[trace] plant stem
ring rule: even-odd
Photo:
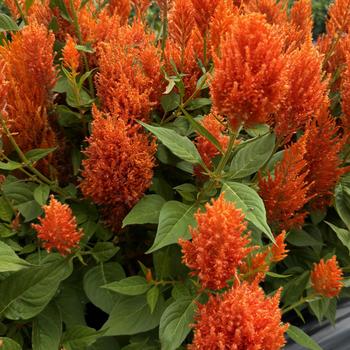
[[[168,31],[168,7],[167,0],[163,9],[163,26],[162,31],[163,29],[162,36],[162,42],[161,46],[162,50],[162,59],[164,59],[166,43]]]
[[[282,309],[282,314],[284,314],[299,306],[303,305],[305,303],[310,302],[316,300],[317,300],[317,296],[313,294],[306,297],[303,297],[298,301],[287,307]]]
[[[28,21],[18,1],[19,0],[15,0],[15,4],[17,9],[19,12],[19,13],[25,24],[26,26],[28,23]]]

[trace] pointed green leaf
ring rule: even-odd
[[[104,285],[103,288],[105,288],[114,292],[116,292],[120,294],[128,295],[132,296],[144,294],[151,286],[152,285],[148,284],[145,278],[140,276],[133,276],[114,282]]]
[[[293,326],[294,325],[289,325],[289,327],[287,331],[288,336],[294,341],[306,349],[313,350],[322,350],[322,348],[310,337],[303,331],[297,327]]]
[[[3,13],[0,13],[0,32],[14,31],[18,31],[19,29],[19,28],[15,21],[10,17]]]

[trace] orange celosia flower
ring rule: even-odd
[[[74,39],[68,34],[67,37],[66,44],[62,51],[63,60],[63,64],[74,72],[78,72],[77,71],[79,67],[80,58],[80,54],[78,50],[76,48],[76,43]]]
[[[275,244],[272,244],[270,251],[271,251],[271,259],[270,257],[271,262],[276,262],[274,263],[281,261],[285,259],[289,251],[289,250],[286,249],[287,244],[286,246],[285,239],[286,233],[284,230],[282,233],[278,235],[275,239]]]
[[[36,22],[43,25],[47,28],[48,28],[53,17],[53,12],[50,7],[50,1],[48,0],[41,0],[39,1],[34,1],[32,5],[30,7],[28,11],[28,23]]]
[[[343,272],[339,267],[335,256],[325,262],[322,258],[318,264],[314,264],[314,267],[311,273],[311,278],[312,286],[317,293],[323,296],[330,298],[338,296],[343,286],[342,279]]]
[[[303,128],[313,115],[318,115],[322,107],[328,100],[327,96],[328,92],[327,86],[328,80],[322,80],[322,57],[312,45],[304,44],[301,49],[296,49],[287,56],[289,88],[286,96],[277,112],[274,116],[275,131],[279,139],[284,141],[285,143],[289,142],[294,133]]]
[[[15,0],[4,0],[4,4],[7,6],[10,11],[11,15],[16,19],[18,19],[20,16],[20,14],[16,4]],[[24,0],[23,0],[18,0],[19,7],[20,6],[23,10],[25,2]]]
[[[299,227],[303,224],[307,213],[303,208],[306,203],[311,199],[308,193],[310,186],[306,181],[308,171],[306,170],[307,162],[303,159],[306,152],[305,136],[286,150],[282,161],[277,164],[274,171],[274,176],[270,172],[266,178],[260,177],[259,182],[260,194],[264,202],[266,208],[268,220],[277,229],[288,230],[293,227]]]
[[[329,206],[333,197],[333,193],[336,185],[342,175],[347,171],[349,171],[349,167],[345,168],[340,167],[342,162],[339,156],[340,152],[345,144],[346,138],[342,138],[340,134],[334,118],[329,116],[327,108],[318,117],[308,124],[306,142],[306,152],[304,158],[307,162],[308,174],[305,180],[311,184],[309,188],[308,195],[313,198],[310,203],[312,209],[322,210]]]
[[[172,40],[172,44],[174,44],[184,52],[191,37],[195,23],[194,18],[194,10],[190,1],[184,0],[174,0],[174,5],[169,15],[169,24],[168,26],[169,36]]]
[[[154,156],[156,149],[155,143],[148,140],[148,136],[140,132],[140,127],[136,125],[131,126],[127,125],[123,119],[114,117],[107,115],[105,119],[102,114],[94,107],[93,111],[94,119],[92,126],[92,134],[87,140],[89,145],[84,152],[87,158],[83,162],[84,169],[82,173],[83,179],[80,186],[84,196],[89,197],[97,204],[115,206],[119,204],[124,204],[130,208],[138,201],[151,184],[153,173],[153,168],[155,164]]]
[[[220,121],[220,117],[213,114],[209,114],[201,120],[201,124],[217,139],[224,152],[227,148],[228,143],[229,139],[229,136],[224,134],[225,127]],[[211,169],[212,167],[212,161],[216,156],[220,155],[220,152],[208,139],[201,135],[196,137],[195,143],[202,159],[208,168]]]
[[[218,290],[227,286],[227,281],[235,275],[238,267],[241,265],[243,260],[253,248],[249,247],[250,239],[250,233],[244,233],[247,227],[244,217],[241,210],[236,208],[234,204],[226,201],[223,194],[216,200],[213,199],[211,204],[206,203],[206,212],[198,211],[195,216],[198,225],[197,228],[190,227],[190,231],[192,236],[192,242],[188,241],[180,240],[179,244],[181,245],[183,254],[183,261],[192,271],[192,275],[198,275],[202,287]]]
[[[25,152],[34,148],[41,148],[44,144],[54,148],[55,144],[54,136],[48,121],[46,110],[52,103],[52,89],[56,82],[57,73],[53,61],[54,56],[53,51],[54,35],[48,32],[46,28],[34,22],[15,34],[14,33],[12,42],[3,47],[0,47],[0,59],[7,63],[3,68],[3,74],[5,78],[7,94],[6,101],[6,106],[4,113],[8,126],[20,148]],[[11,146],[7,139],[4,139],[5,143],[5,150],[10,152]]]
[[[241,275],[240,278],[250,282],[256,281],[259,282],[263,281],[266,275],[269,270],[269,265],[267,260],[269,253],[269,249],[265,249],[263,252],[259,252],[252,256],[243,263],[239,270]]]
[[[192,3],[194,10],[194,18],[196,22],[198,28],[203,37],[207,34],[212,16],[213,16],[216,8],[220,0],[190,0]]]
[[[146,34],[143,26],[139,21],[131,27],[125,26],[122,28],[117,42],[103,43],[99,46],[99,53],[98,62],[100,70],[96,78],[97,93],[102,103],[103,110],[114,115],[118,115],[126,120],[133,119],[139,119],[148,120],[150,111],[158,102],[163,91],[164,81],[161,71],[160,54],[158,49],[152,45],[153,36]]]
[[[262,15],[256,14],[251,14],[238,17],[225,39],[221,44],[221,56],[214,55],[215,72],[210,86],[214,109],[220,114],[228,117],[234,127],[243,122],[248,126],[265,122],[270,114],[278,110],[286,89],[285,74],[285,60],[282,54],[282,42],[275,28],[268,24]]]
[[[132,2],[135,8],[136,15],[138,19],[142,19],[145,13],[151,4],[151,0],[132,0]]]
[[[39,237],[43,242],[43,246],[49,253],[52,249],[56,249],[63,256],[71,253],[73,248],[77,248],[83,233],[82,229],[78,229],[75,217],[73,216],[72,211],[67,204],[63,204],[56,200],[52,194],[51,196],[49,205],[44,206],[45,218],[39,217],[40,224],[32,224],[32,226],[37,232]]]
[[[341,103],[343,115],[342,118],[342,122],[346,130],[346,132],[350,132],[350,53],[346,55],[346,68],[343,72],[342,76],[341,95]]]
[[[279,350],[284,346],[285,342],[284,334],[289,326],[281,323],[281,318],[282,314],[279,308],[280,292],[276,293],[274,297],[266,297],[263,291],[257,283],[249,284],[245,282],[229,290],[223,294],[214,296],[210,296],[208,303],[204,305],[200,305],[196,317],[196,323],[194,326],[194,337],[193,342],[188,349],[195,350],[237,349],[251,350],[260,349],[267,350]]]
[[[235,7],[231,1],[224,0],[220,0],[217,6],[214,14],[211,21],[210,26],[210,43],[213,53],[219,54],[220,42],[224,39],[226,34],[229,30],[229,28],[234,24],[235,18],[239,12],[237,7]]]
[[[131,5],[130,0],[110,0],[108,4],[110,9],[112,13],[115,13],[120,17],[120,21],[122,24],[126,24],[128,20],[131,10]]]
[[[286,10],[286,1],[281,1],[277,2],[274,0],[262,0],[258,1],[246,1],[244,4],[244,8],[245,12],[254,12],[264,14],[268,23],[271,24],[277,24],[281,25],[288,22],[288,18]]]
[[[344,33],[349,33],[350,29],[350,0],[335,0],[330,6],[328,12],[328,20],[326,24],[327,33],[331,36]]]

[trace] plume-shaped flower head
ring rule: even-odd
[[[190,350],[215,350],[219,349],[252,350],[279,350],[284,346],[285,342],[284,334],[289,326],[281,323],[281,318],[282,314],[279,306],[280,292],[278,292],[272,297],[266,297],[262,289],[255,283],[250,284],[245,282],[219,295],[211,296],[207,304],[199,306],[196,317],[196,322],[194,326],[194,338],[192,343],[189,347]]]
[[[343,272],[339,267],[335,256],[325,262],[322,258],[318,264],[315,264],[311,273],[311,280],[313,289],[319,294],[326,297],[330,298],[338,296],[343,286],[342,279]]]
[[[238,267],[242,264],[243,259],[248,255],[253,248],[248,246],[250,242],[250,234],[245,232],[248,224],[244,221],[244,216],[239,208],[237,210],[234,204],[225,200],[223,194],[216,200],[213,199],[211,204],[207,203],[205,212],[198,211],[195,215],[197,226],[196,228],[189,228],[192,236],[192,241],[179,241],[182,248],[184,262],[192,271],[192,275],[198,275],[202,287],[217,290],[227,286],[227,281],[235,275]]]
[[[44,206],[45,218],[39,217],[40,224],[32,224],[32,226],[37,232],[39,237],[43,242],[43,246],[49,253],[52,249],[56,249],[63,256],[71,253],[73,248],[77,248],[80,240],[82,237],[83,233],[82,229],[78,229],[75,217],[74,217],[71,209],[67,204],[63,204],[58,201],[51,195],[49,204]]]
[[[285,59],[282,53],[282,40],[275,27],[268,24],[262,15],[253,13],[246,15],[239,16],[229,30],[221,44],[220,55],[214,55],[215,72],[210,87],[214,109],[220,114],[228,117],[234,127],[242,123],[248,126],[266,122],[270,114],[278,110],[287,87],[285,80]]]
[[[140,127],[137,125],[130,126],[123,119],[106,115],[106,117],[94,107],[93,112],[94,120],[92,124],[92,133],[88,140],[88,146],[85,151],[86,158],[83,162],[84,169],[82,173],[83,179],[80,185],[84,196],[89,197],[97,204],[104,205],[112,205],[123,204],[130,208],[138,201],[151,184],[155,162],[154,156],[156,149],[155,143],[149,141],[148,136],[140,131]]]

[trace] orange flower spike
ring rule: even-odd
[[[319,294],[325,297],[331,298],[338,296],[343,286],[342,280],[343,272],[339,267],[335,256],[325,262],[322,258],[318,264],[315,264],[311,273],[311,281],[313,289]]]
[[[83,235],[82,229],[78,229],[75,217],[73,216],[72,211],[67,204],[63,204],[56,200],[52,194],[51,196],[49,205],[44,206],[45,218],[39,217],[40,224],[32,224],[32,227],[38,232],[38,238],[43,241],[43,247],[50,253],[52,249],[56,249],[60,254],[64,256],[71,253],[73,248],[77,248],[80,240]]]
[[[198,275],[202,287],[217,290],[221,289],[227,286],[227,281],[235,275],[239,266],[243,263],[243,259],[250,253],[253,248],[248,246],[250,242],[250,233],[245,233],[248,224],[244,221],[244,216],[239,208],[237,210],[234,204],[225,200],[223,193],[218,199],[206,204],[206,212],[198,211],[195,215],[197,226],[196,228],[190,227],[190,231],[192,236],[192,241],[179,240],[179,244],[181,245],[183,254],[183,262],[193,271],[191,275]]]
[[[277,2],[274,0],[261,0],[259,1],[248,1],[244,4],[244,8],[245,12],[253,12],[260,13],[265,15],[266,19],[269,24],[273,24],[282,25],[288,23],[288,18],[287,14],[286,7],[287,6],[286,1],[281,1]]]
[[[215,12],[215,10],[220,0],[190,0],[192,3],[194,10],[194,18],[196,22],[198,28],[202,36],[203,37],[208,34],[211,19]]]
[[[278,235],[275,239],[275,244],[272,244],[270,248],[271,256],[271,262],[277,263],[278,262],[283,260],[287,257],[289,250],[286,249],[287,244],[285,242],[286,233],[284,230],[282,233]]]
[[[256,281],[260,282],[264,280],[267,272],[269,271],[269,266],[267,260],[269,253],[269,249],[265,249],[264,251],[257,253],[249,258],[247,262],[246,260],[239,269],[241,275],[243,279],[251,283],[251,282]]]
[[[294,42],[299,46],[305,43],[308,44],[312,44],[312,30],[313,26],[312,11],[312,0],[299,0],[294,2],[293,6],[290,11],[290,24],[292,25],[294,33],[296,33],[294,38]]]
[[[286,91],[287,85],[285,81],[285,60],[282,54],[282,41],[275,28],[268,24],[261,14],[250,14],[238,17],[231,29],[221,44],[221,55],[214,55],[215,72],[211,82],[210,88],[214,109],[223,116],[227,116],[233,126],[236,127],[243,122],[247,127],[266,122],[269,115],[278,110]]]
[[[259,182],[260,194],[264,202],[266,209],[269,222],[274,225],[276,229],[288,230],[293,227],[300,227],[304,222],[307,212],[303,210],[304,205],[311,199],[308,195],[310,184],[306,183],[307,171],[307,162],[303,159],[306,151],[305,137],[299,140],[288,149],[285,152],[283,159],[275,166],[274,177],[270,174],[265,178],[260,177]]]
[[[275,131],[279,139],[284,141],[285,143],[289,142],[294,133],[305,127],[305,126],[312,116],[319,114],[321,109],[328,101],[328,79],[322,81],[322,57],[313,46],[306,44],[300,48],[295,50],[287,56],[288,64],[288,73],[289,88],[285,98],[282,102],[278,111],[274,116]]]
[[[150,143],[148,135],[141,133],[139,125],[130,126],[123,119],[114,117],[107,115],[106,118],[94,107],[93,112],[94,120],[92,124],[92,135],[87,139],[88,145],[85,151],[86,159],[82,161],[84,169],[82,173],[83,180],[80,185],[83,195],[92,199],[96,204],[116,206],[122,204],[130,208],[139,200],[151,184],[155,162],[154,156],[156,149],[154,141]]]
[[[350,130],[350,54],[349,52],[346,56],[346,68],[343,72],[342,75],[341,96],[341,102],[343,115],[342,118],[342,122],[347,132],[349,132]]]
[[[289,325],[281,323],[282,312],[279,307],[280,295],[280,291],[276,293],[273,297],[266,297],[262,289],[256,283],[250,284],[244,281],[243,283],[230,289],[224,293],[209,297],[209,301],[204,305],[199,305],[195,319],[193,343],[189,346],[190,350],[244,349],[249,350],[261,349],[268,350],[281,350],[286,343],[284,335]]]
[[[308,194],[312,199],[310,203],[311,208],[315,210],[323,210],[331,204],[335,187],[342,175],[350,170],[350,167],[341,168],[342,160],[341,162],[340,153],[346,141],[346,137],[342,137],[336,124],[336,120],[328,114],[328,105],[326,105],[323,112],[307,126],[308,133],[306,139],[306,152],[304,157],[307,163],[308,173],[306,180],[311,184],[309,189]]]
[[[221,146],[224,152],[227,148],[229,139],[228,135],[224,135],[225,127],[220,122],[220,117],[213,114],[209,114],[202,119],[201,124],[217,139]],[[198,135],[195,140],[196,146],[204,162],[209,169],[213,168],[212,167],[212,161],[216,156],[220,155],[220,152],[208,139],[201,135]]]
[[[120,17],[120,20],[121,24],[125,24],[129,21],[128,20],[131,10],[131,4],[130,0],[110,0],[109,3],[109,8],[111,12],[111,13],[116,14]]]
[[[330,6],[328,12],[328,20],[326,24],[327,33],[332,37],[337,34],[349,33],[350,29],[350,0],[335,0]]]
[[[194,18],[194,10],[191,2],[187,0],[175,0],[174,5],[169,15],[169,23],[168,27],[169,35],[173,43],[180,49],[184,52],[187,46],[192,34],[195,23]]]
[[[62,51],[63,59],[63,63],[64,65],[72,70],[72,72],[77,72],[78,68],[79,68],[80,58],[80,54],[79,52],[76,48],[76,43],[74,39],[68,34],[67,37],[66,44]]]

